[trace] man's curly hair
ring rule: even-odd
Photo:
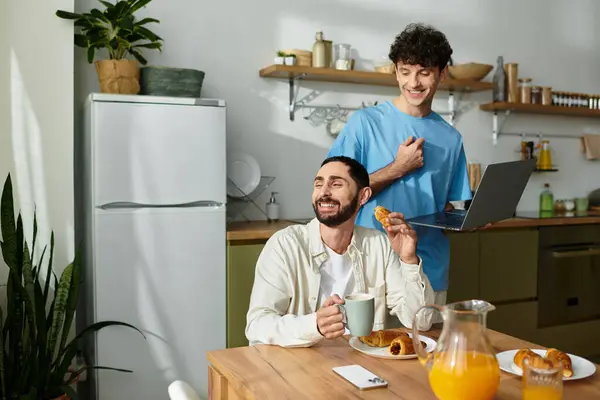
[[[427,68],[435,67],[439,67],[440,71],[448,64],[453,51],[445,35],[431,26],[418,23],[411,23],[396,38],[390,49],[389,56],[390,60],[396,65],[400,62],[410,65],[420,65]]]

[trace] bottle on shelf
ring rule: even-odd
[[[544,189],[540,195],[540,213],[552,213],[554,208],[554,197],[549,184],[545,182]]]
[[[275,195],[279,193],[277,192],[272,192],[269,201],[266,205],[266,209],[267,217],[269,222],[274,222],[279,220],[279,212],[280,204],[276,202]]]
[[[312,52],[312,67],[317,68],[322,68],[326,67],[326,45],[323,39],[323,31],[318,31],[315,36],[316,40],[313,45]]]
[[[498,56],[497,61],[496,69],[493,76],[493,83],[494,87],[493,92],[493,102],[507,102],[507,89],[506,74],[504,66],[503,56]]]

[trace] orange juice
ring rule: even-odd
[[[528,386],[523,388],[522,397],[523,400],[562,400],[562,394],[560,389],[550,386],[543,386]]]
[[[500,368],[494,355],[471,351],[435,353],[432,369],[429,374],[429,379],[431,387],[438,399],[445,400],[488,400],[493,398],[498,388],[500,377]]]

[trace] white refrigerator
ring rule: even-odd
[[[188,381],[204,398],[207,393],[207,351],[226,348],[226,107],[222,100],[98,94],[91,94],[86,102],[83,134],[75,138],[76,222],[76,244],[81,246],[83,258],[82,290],[77,317],[78,330],[93,322],[112,320],[130,323],[143,331],[146,339],[133,330],[121,327],[107,327],[85,341],[82,354],[88,364],[134,370],[130,373],[101,370],[90,372],[80,387],[82,398],[105,400],[167,400],[169,383],[177,379]]]

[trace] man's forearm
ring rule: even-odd
[[[370,186],[374,196],[378,194],[392,184],[396,180],[402,177],[404,174],[393,162],[375,172],[370,175]]]

